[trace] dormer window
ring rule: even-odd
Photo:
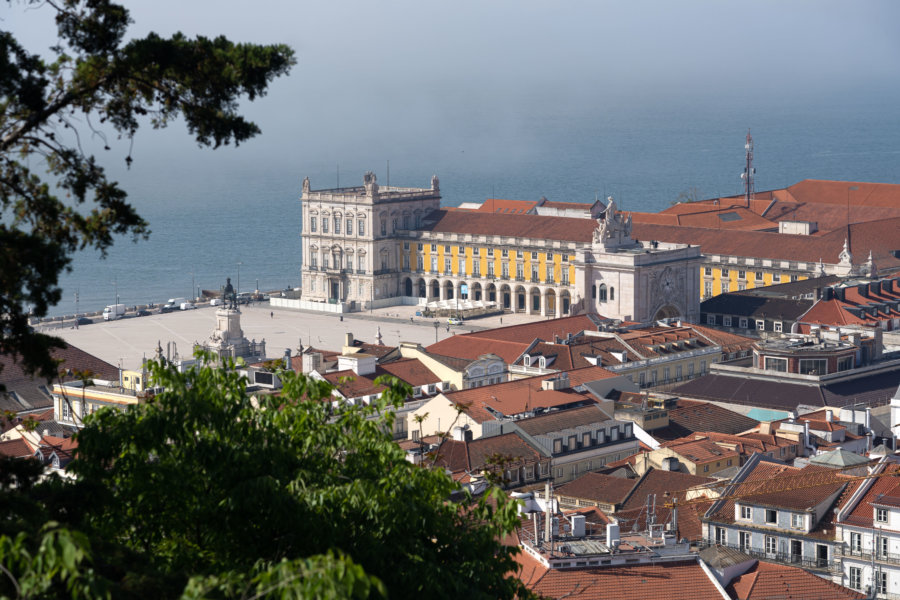
[[[888,510],[884,508],[875,508],[875,522],[886,523],[888,522]]]
[[[542,356],[539,359],[539,367],[541,368],[545,368],[546,366],[546,357]]]
[[[743,520],[752,520],[752,507],[748,506],[740,505],[740,518]]]
[[[525,354],[523,358],[523,362],[524,366],[528,367],[531,366],[531,359],[530,355],[526,354]]]

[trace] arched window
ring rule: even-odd
[[[600,284],[598,291],[598,300],[601,302],[607,302],[607,288],[605,284]]]
[[[526,354],[523,358],[523,362],[524,366],[528,367],[531,366],[531,359],[530,355]]]
[[[592,284],[592,299],[596,300],[597,296],[597,287],[595,283],[593,286]]]
[[[542,355],[539,359],[539,367],[542,368],[546,368],[546,358],[543,356]]]

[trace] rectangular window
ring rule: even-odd
[[[884,508],[875,508],[875,521],[883,523],[888,523],[888,510]]]
[[[361,272],[365,272],[365,257],[361,255],[359,256],[358,257],[358,270]]]
[[[317,232],[317,225],[318,221],[317,217],[311,217],[310,220],[310,231],[314,233]]]
[[[711,297],[713,295],[712,286],[712,282],[705,282],[704,285],[704,297],[707,298]]]
[[[501,277],[504,278],[508,278],[509,276],[509,266],[507,262],[503,262],[501,266],[502,270],[501,271]]]
[[[669,381],[670,377],[670,367],[665,367],[663,370],[663,382],[665,383]]]
[[[694,373],[694,363],[689,363],[688,366],[688,377],[693,377]]]
[[[480,260],[478,256],[473,257],[473,270],[472,275],[476,277],[480,277]]]
[[[312,269],[316,269],[317,268],[318,258],[318,254],[316,253],[312,253],[309,258],[310,258],[310,265]]]
[[[732,320],[731,316],[723,316],[723,326],[727,327],[731,327],[732,325]]]
[[[381,235],[383,236],[387,235],[387,222],[384,218],[381,221]]]
[[[531,272],[531,281],[534,282],[538,282],[539,280],[539,270],[537,266],[533,264]]]
[[[409,255],[404,253],[403,258],[403,269],[408,271],[410,266]]]
[[[738,273],[738,278],[741,279],[746,279],[746,272],[743,270],[739,270]]]
[[[755,272],[755,279],[758,283],[759,282],[763,281],[763,272],[759,271]]]
[[[713,314],[707,314],[707,324],[710,325],[716,325],[716,316]]]
[[[768,524],[777,524],[777,511],[770,509],[766,509],[765,514],[765,522]]]
[[[799,364],[799,371],[802,374],[817,375],[823,375],[827,374],[827,359],[800,359]]]
[[[842,371],[849,370],[853,367],[853,356],[849,357],[839,358],[837,361],[837,370],[838,372]]]
[[[563,266],[561,270],[561,282],[559,282],[563,285],[568,285],[569,283],[569,271],[568,267],[564,266]]]
[[[353,233],[353,219],[347,219],[346,222],[346,234],[348,235],[352,235]]]
[[[459,258],[458,261],[458,269],[457,273],[461,276],[464,276],[466,271],[465,266],[465,259],[463,258]]]
[[[773,536],[765,536],[765,550],[767,554],[773,555],[777,553],[777,538]]]
[[[339,217],[334,217],[334,233],[336,234],[340,234],[341,232],[341,218]]]
[[[445,258],[444,263],[444,274],[449,275],[451,272],[451,259],[449,258]]]
[[[768,370],[780,372],[787,372],[787,359],[783,358],[765,357],[764,362],[764,370]]]
[[[410,229],[409,224],[410,226],[410,219],[409,215],[404,215],[402,218],[403,225],[403,229],[405,230],[409,230]]]
[[[729,270],[725,268],[723,268],[721,272],[721,276],[723,279],[729,277]]]
[[[710,267],[705,267],[704,270],[704,275],[707,276],[712,276],[712,268]]]
[[[881,594],[887,594],[887,577],[888,573],[885,571],[879,571],[875,573],[876,593]]]
[[[487,262],[487,269],[488,277],[494,277],[495,275],[495,264],[492,258],[489,258]]]
[[[726,531],[724,527],[715,526],[715,543],[723,545],[726,544]]]
[[[327,217],[322,217],[322,231],[323,233],[327,233],[329,232],[328,219]]]
[[[774,331],[777,332],[783,332],[783,323],[777,320],[774,324]]]
[[[438,269],[438,261],[437,256],[433,255],[431,257],[431,264],[430,268],[431,272],[436,274]]]
[[[851,551],[855,552],[859,552],[862,550],[862,546],[861,533],[851,532],[850,537],[850,547]]]
[[[748,319],[746,318],[740,318],[739,321],[739,327],[744,329],[748,328]]]
[[[538,252],[533,252],[535,251],[531,252],[531,256],[532,260],[538,260]]]
[[[750,544],[751,536],[749,532],[741,531],[739,534],[739,546],[742,551],[750,550]]]
[[[524,265],[520,263],[516,265],[516,277],[521,280],[524,279]]]
[[[862,589],[862,569],[859,567],[849,567],[849,587],[856,589]]]
[[[641,387],[645,387],[646,383],[646,381],[645,372],[640,372],[639,375],[639,386]]]
[[[765,329],[765,321],[763,320],[756,320],[756,330],[759,331],[764,331]]]
[[[746,284],[742,282],[740,283],[738,283],[738,291],[742,291],[746,290]]]
[[[706,360],[702,360],[700,363],[700,372],[701,374],[705,374],[707,365],[706,362]]]
[[[741,505],[740,508],[741,519],[748,520],[752,520],[752,507],[748,506]]]
[[[883,557],[887,557],[889,548],[889,537],[879,537],[877,546],[878,556]]]
[[[683,374],[683,368],[681,365],[677,365],[676,368],[676,381],[681,381]]]
[[[358,226],[357,228],[359,237],[360,236],[364,236],[365,234],[365,220],[360,219],[359,221],[358,219]]]
[[[503,257],[508,257],[509,255],[509,250],[505,248],[503,250],[502,248],[501,255]]]
[[[445,245],[444,248],[444,252],[449,254],[450,252],[451,254],[451,246],[447,245]]]
[[[435,244],[431,244],[430,247],[430,252],[432,253],[436,253],[437,251],[437,247]]]

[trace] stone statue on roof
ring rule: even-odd
[[[303,194],[307,194],[309,193],[311,188],[310,187],[309,177],[308,176],[303,179],[302,186],[302,190]]]
[[[610,250],[619,247],[633,246],[635,242],[632,238],[632,220],[630,215],[626,216],[617,209],[614,199],[610,196],[607,203],[607,207],[602,218],[597,219],[598,225],[593,234],[593,244],[602,244],[606,250]]]

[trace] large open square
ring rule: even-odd
[[[369,313],[353,313],[343,316],[273,308],[264,303],[241,307],[241,326],[247,339],[266,342],[267,355],[274,358],[282,356],[287,347],[295,354],[300,345],[339,350],[347,333],[352,333],[356,339],[374,343],[379,329],[384,345],[397,345],[401,340],[427,345],[454,335],[474,330],[533,321],[537,317],[521,314],[512,314],[482,318],[459,326],[450,326],[445,319],[435,320],[415,316],[416,307],[402,306],[379,309]],[[48,333],[61,337],[74,346],[124,368],[137,368],[144,358],[152,358],[158,345],[165,351],[172,341],[181,357],[190,357],[195,343],[205,340],[215,329],[215,308],[204,306],[198,309],[141,317],[127,318],[106,322],[99,318],[95,323],[74,328],[43,329]]]

